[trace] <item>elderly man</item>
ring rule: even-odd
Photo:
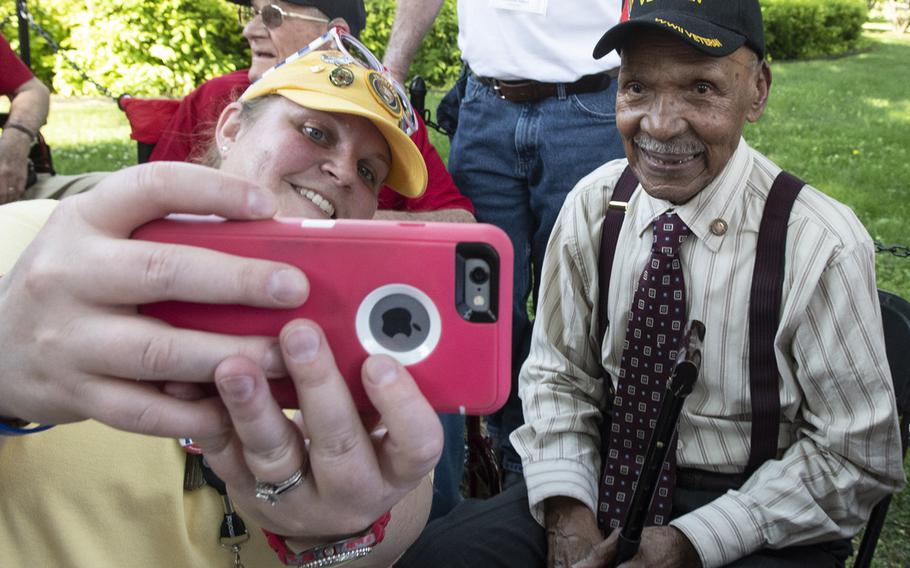
[[[707,327],[700,378],[686,402],[651,509],[634,565],[657,566],[841,566],[850,553],[849,543],[879,499],[904,485],[893,392],[885,355],[875,284],[872,242],[851,210],[788,175],[741,139],[745,123],[758,120],[764,110],[771,83],[758,0],[652,0],[633,2],[622,23],[608,30],[595,49],[595,57],[617,49],[621,54],[616,118],[629,160],[609,162],[578,183],[563,208],[548,246],[531,354],[520,375],[526,424],[512,435],[524,464],[527,494],[521,485],[485,503],[465,503],[428,529],[400,565],[494,565],[484,560],[499,557],[498,565],[601,566],[614,560],[618,535],[676,353],[681,328],[687,319],[701,320]],[[777,290],[778,307],[762,308],[762,289]],[[765,223],[779,228],[778,249],[771,245]]]

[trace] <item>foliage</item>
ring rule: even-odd
[[[35,32],[31,32],[32,69],[39,78],[57,92],[66,95],[97,95],[98,91],[67,63],[66,57],[83,69],[87,75],[117,95],[123,93],[148,96],[183,95],[206,79],[245,66],[249,58],[247,44],[238,31],[233,5],[223,0],[29,0],[28,7],[35,19],[64,50],[56,56],[49,44]],[[427,34],[411,68],[412,75],[420,74],[431,87],[441,88],[454,82],[460,70],[460,54],[457,48],[457,23],[456,0],[446,0],[435,23]],[[368,23],[361,39],[381,57],[390,34],[395,14],[396,0],[365,0],[368,13]],[[0,30],[18,50],[14,1],[10,0],[0,5]]]
[[[861,37],[862,27],[868,17],[867,0],[763,0],[762,7],[767,50],[771,57],[778,59],[798,59],[842,54],[856,48]]]
[[[65,61],[65,56],[84,69],[87,74],[116,94],[127,93],[147,96],[184,94],[207,78],[232,71],[244,65],[248,59],[246,42],[238,32],[233,6],[222,0],[70,0],[32,1],[28,5],[35,19],[62,46],[62,53],[55,56],[44,39],[32,33],[33,67],[37,75],[57,92],[66,95],[95,95],[98,91]],[[2,29],[9,39],[16,37],[14,16]],[[15,8],[9,4],[0,13],[0,21]]]
[[[432,28],[428,31],[410,68],[410,76],[421,75],[430,87],[441,88],[452,84],[457,78],[461,68],[460,54],[457,45],[458,21],[457,23],[456,0],[445,0]],[[381,58],[385,51],[395,14],[396,0],[365,0],[368,16],[366,28],[361,35],[361,40]]]

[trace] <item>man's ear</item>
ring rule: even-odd
[[[327,30],[335,27],[339,27],[348,33],[351,33],[350,27],[344,18],[335,18],[330,21],[327,25]]]
[[[227,106],[222,112],[217,123],[215,130],[215,138],[219,154],[222,160],[226,157],[227,152],[231,146],[237,139],[241,131],[243,125],[243,121],[240,117],[242,106],[240,102],[235,101]]]
[[[772,80],[772,75],[770,67],[767,62],[763,60],[758,63],[759,67],[756,71],[753,80],[755,80],[753,98],[746,118],[750,122],[756,122],[762,115],[766,107],[770,91]]]

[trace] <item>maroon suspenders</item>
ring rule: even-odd
[[[759,232],[750,298],[749,319],[750,362],[750,388],[753,419],[752,423],[750,459],[745,474],[750,475],[765,461],[776,458],[780,419],[779,376],[774,350],[774,338],[779,324],[785,261],[787,225],[793,204],[805,183],[783,170],[774,181],[765,204]],[[598,322],[599,336],[602,342],[609,323],[607,309],[610,280],[617,241],[625,216],[626,204],[639,183],[628,166],[617,181],[604,218],[599,259],[599,306]],[[610,381],[608,374],[603,370],[604,381]],[[612,394],[612,383],[608,382],[608,389]],[[609,414],[605,412],[605,424],[609,419]]]
[[[805,183],[783,170],[773,183],[764,208],[759,231],[750,298],[749,321],[750,360],[749,364],[752,411],[752,421],[750,459],[745,473],[748,477],[765,461],[776,458],[780,420],[779,375],[774,349],[774,339],[779,324],[785,260],[787,226],[793,203]]]
[[[616,184],[604,218],[602,231],[599,264],[599,302],[600,310],[598,322],[599,338],[603,340],[609,323],[607,306],[612,269],[617,241],[625,216],[626,206],[632,194],[638,185],[638,181],[631,168],[626,167]]]
[[[631,168],[626,167],[616,184],[605,214],[602,230],[598,272],[599,292],[598,337],[602,343],[609,323],[607,307],[612,269],[617,241],[625,216],[627,204],[632,194],[638,185],[638,181]],[[611,378],[605,368],[601,367],[602,380],[608,395],[600,426],[601,444],[601,456],[607,455],[612,421],[612,405],[614,390]],[[602,462],[606,466],[606,459]]]

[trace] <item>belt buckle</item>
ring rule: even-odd
[[[502,93],[499,79],[492,78],[491,80],[493,89],[497,96],[502,100],[506,100],[506,96]]]

